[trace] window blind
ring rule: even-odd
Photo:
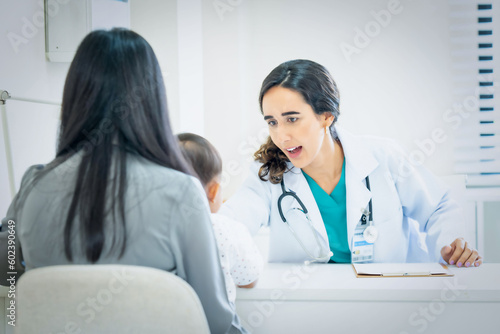
[[[500,53],[500,0],[484,2],[480,1],[470,1],[450,0],[450,31],[452,54],[452,70],[454,81],[454,105],[453,112],[448,112],[445,119],[451,124],[456,131],[454,157],[455,172],[462,174],[467,174],[467,186],[500,186],[500,94],[498,84]]]

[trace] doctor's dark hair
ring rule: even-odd
[[[190,162],[204,188],[216,177],[220,176],[222,173],[222,160],[216,148],[206,139],[198,135],[191,133],[182,133],[177,135],[182,152],[187,161]]]
[[[191,168],[182,155],[176,139],[172,132],[168,116],[166,93],[160,68],[153,50],[146,40],[136,33],[126,29],[116,28],[109,31],[99,30],[90,33],[82,41],[70,66],[64,87],[58,143],[55,159],[44,168],[33,180],[32,186],[52,169],[61,176],[69,168],[77,169],[72,196],[67,212],[64,229],[64,249],[67,259],[71,261],[76,250],[72,245],[72,236],[77,235],[81,241],[81,251],[89,262],[94,263],[100,259],[105,248],[113,251],[119,251],[119,257],[123,256],[127,243],[127,227],[125,213],[125,196],[127,188],[127,156],[140,157],[156,164],[192,175]],[[81,155],[78,164],[55,169],[71,157]],[[105,245],[105,231],[112,233],[110,245]]]
[[[337,137],[334,126],[339,116],[339,92],[336,84],[329,72],[325,67],[313,61],[300,59],[284,62],[271,71],[269,75],[265,78],[262,84],[259,96],[259,102],[261,113],[263,113],[262,104],[265,94],[273,87],[278,86],[290,89],[301,94],[306,103],[310,105],[314,112],[318,115],[329,113],[333,115],[334,119],[330,127],[330,132],[335,140]],[[259,171],[259,176],[261,180],[265,181],[269,180],[271,183],[276,184],[281,182],[283,175],[287,170],[287,163],[289,160],[285,154],[274,144],[270,136],[269,136],[266,142],[254,154],[255,159],[263,164]]]

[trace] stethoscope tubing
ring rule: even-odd
[[[308,215],[308,211],[306,207],[295,192],[291,190],[287,191],[285,185],[283,177],[280,183],[282,191],[282,193],[278,199],[277,203],[279,214],[282,220],[288,227],[292,233],[295,238],[309,257],[313,259],[313,261],[305,261],[309,263],[311,262],[324,261],[330,258],[334,254],[330,251],[327,255],[325,255],[318,257],[313,256],[305,246],[300,239],[296,234],[294,230],[291,226],[287,221],[285,216],[283,212],[281,203],[283,199],[287,196],[291,196],[297,201],[306,217],[320,249],[323,249],[316,232],[310,220]],[[369,211],[368,215],[369,221],[369,225],[371,225],[373,220],[372,200],[370,197],[369,206]],[[367,189],[371,192],[369,178],[367,175],[365,179]]]

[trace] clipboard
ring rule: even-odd
[[[438,263],[362,263],[358,264],[352,264],[356,277],[360,278],[375,277],[451,277],[455,275],[450,272],[446,265]]]

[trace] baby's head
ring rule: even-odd
[[[222,160],[219,154],[213,145],[206,139],[198,135],[190,133],[182,133],[177,135],[181,150],[185,157],[192,166],[204,188],[208,199],[212,214],[218,211],[222,203],[222,196],[220,186],[222,170]]]

